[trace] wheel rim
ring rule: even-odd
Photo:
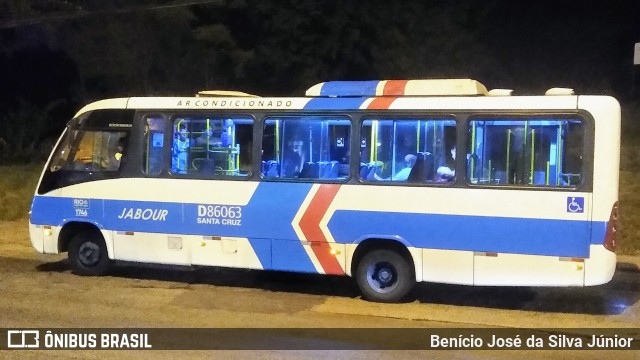
[[[370,287],[378,293],[388,293],[392,291],[396,288],[398,281],[398,275],[394,266],[388,262],[379,262],[370,265],[367,269],[367,280]]]
[[[80,262],[83,266],[90,267],[95,266],[99,262],[100,256],[100,247],[96,244],[92,242],[86,242],[81,244],[79,248],[78,254],[78,258]]]

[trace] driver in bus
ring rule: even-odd
[[[119,169],[121,164],[123,160],[124,148],[125,146],[126,136],[122,136],[117,140],[115,149],[114,150],[113,155],[108,157],[101,162],[101,166],[104,170],[109,171],[115,171]]]
[[[113,166],[114,166],[116,170],[120,168],[120,166],[123,161],[124,150],[126,138],[125,136],[118,138],[116,149],[114,156],[115,161],[113,162]]]

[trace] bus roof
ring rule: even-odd
[[[207,90],[203,91],[199,91],[196,95],[196,97],[259,97],[256,95],[250,94],[243,92],[238,91],[218,90]]]
[[[487,89],[483,84],[476,80],[468,79],[420,79],[416,80],[384,80],[362,81],[333,81],[320,83],[313,86],[306,91],[306,96],[321,97],[377,96],[469,96],[488,95]]]
[[[407,80],[335,81],[319,83],[306,90],[306,97],[261,97],[237,91],[215,90],[200,91],[195,96],[165,97],[136,97],[101,100],[87,105],[77,113],[76,117],[85,112],[100,109],[239,109],[305,110],[396,109],[400,110],[493,109],[497,110],[540,109],[577,109],[578,97],[570,88],[552,88],[543,95],[533,96],[512,96],[512,89],[493,89],[489,91],[481,82],[471,79],[413,79]]]

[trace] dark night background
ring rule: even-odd
[[[190,95],[202,89],[240,90],[261,95],[302,96],[305,89],[318,82],[332,80],[402,79],[419,78],[471,78],[479,80],[489,88],[511,88],[518,94],[541,94],[550,87],[572,87],[579,94],[600,94],[616,96],[625,107],[638,108],[639,87],[634,90],[633,44],[640,41],[640,0],[582,1],[440,0],[408,1],[299,0],[137,1],[111,0],[0,0],[0,163],[35,160],[40,152],[46,153],[66,122],[85,103],[102,98],[153,95]],[[640,75],[636,65],[636,84]]]

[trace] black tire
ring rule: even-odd
[[[105,242],[100,232],[96,230],[97,231],[83,232],[75,235],[72,239],[69,245],[68,256],[72,272],[77,275],[88,276],[97,276],[104,275],[109,269],[112,261],[109,259]]]
[[[357,266],[356,275],[356,280],[364,298],[370,301],[379,302],[397,302],[406,297],[415,284],[415,274],[410,262],[406,258],[395,251],[383,249],[378,249],[369,252],[361,259]]]

